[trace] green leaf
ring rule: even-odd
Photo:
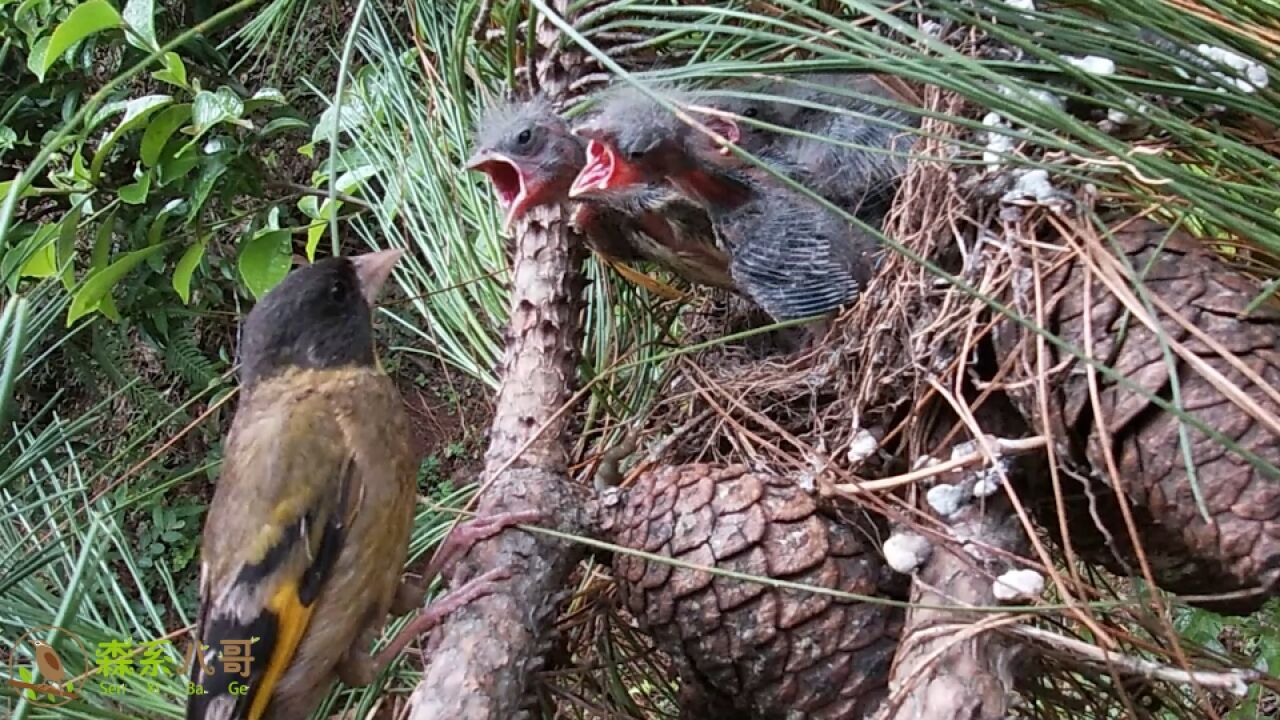
[[[62,226],[62,222],[43,225],[28,241],[22,244],[15,252],[19,260],[27,258],[18,273],[18,277],[48,278],[57,273],[56,241]]]
[[[99,309],[99,305],[108,297],[112,288],[131,271],[150,257],[163,251],[168,247],[169,242],[125,254],[119,259],[105,268],[90,273],[78,292],[73,296],[68,312],[66,324],[70,326],[78,319]]]
[[[117,193],[121,201],[127,204],[138,205],[145,203],[150,189],[152,176],[152,172],[149,168],[137,181],[129,185],[123,186],[118,189]]]
[[[310,124],[302,119],[289,117],[283,117],[274,119],[269,122],[259,131],[259,135],[265,138],[293,130],[309,128]]]
[[[91,256],[91,270],[99,270],[107,266],[110,254],[117,209],[112,211],[99,227],[96,234]]]
[[[181,199],[175,198],[170,200],[156,216],[149,226],[147,235],[148,245],[155,245],[160,243],[160,239],[164,231],[168,218],[179,213],[187,202]],[[161,269],[157,261],[157,270]]]
[[[344,98],[341,114],[337,113],[335,107],[331,106],[323,112],[312,134],[312,143],[329,142],[336,122],[339,133],[344,132],[365,123],[368,115],[364,102],[358,96],[349,96]]]
[[[85,202],[81,200],[61,221],[61,229],[58,241],[56,245],[56,266],[63,269],[62,280],[64,287],[69,291],[73,289],[75,283],[74,272],[74,265],[71,261],[74,254],[78,228]]]
[[[258,233],[241,247],[238,262],[238,267],[242,280],[258,300],[286,276],[291,264],[291,249],[290,232],[282,230]]]
[[[132,32],[126,33],[126,38],[131,44],[140,49],[151,52],[160,49],[155,36],[154,17],[154,0],[128,0],[123,10],[123,19]]]
[[[104,139],[95,153],[90,168],[91,175],[94,182],[98,180],[103,165],[110,151],[124,134],[142,125],[154,112],[172,103],[174,99],[168,95],[152,95],[132,99],[125,105],[125,113],[118,126]]]
[[[191,88],[188,81],[185,65],[180,56],[173,52],[167,52],[164,56],[165,69],[152,73],[152,77],[157,80],[190,90]]]
[[[239,120],[244,112],[244,104],[234,91],[225,86],[219,88],[216,93],[207,91],[202,91],[197,94],[194,100],[192,112],[192,117],[194,125],[194,134],[197,139],[214,126],[222,122]]]
[[[17,145],[18,139],[17,133],[11,128],[5,125],[0,125],[0,157],[3,157],[4,153],[12,149]]]
[[[173,288],[185,304],[190,304],[190,285],[194,272],[199,265],[206,250],[207,240],[202,238],[201,240],[187,249],[178,261],[173,274],[172,283]]]
[[[223,157],[214,157],[206,158],[200,174],[190,191],[191,206],[186,219],[187,224],[192,222],[203,207],[220,178],[226,171],[228,166]]]
[[[39,78],[43,83],[43,71],[42,69],[44,56],[52,38],[48,36],[41,37],[32,45],[28,55],[27,64],[28,70]]]
[[[264,107],[273,106],[286,105],[287,101],[283,93],[274,88],[264,88],[257,91],[249,100],[245,102],[245,110],[246,114],[260,109]]]
[[[143,135],[140,148],[140,156],[144,165],[148,167],[154,166],[158,160],[164,147],[177,129],[190,118],[192,110],[192,104],[185,103],[167,108],[151,119]]]
[[[74,45],[89,36],[101,31],[122,26],[122,17],[107,0],[89,0],[74,8],[66,19],[62,21],[54,31],[40,63],[39,79],[43,81],[45,72],[58,60],[61,55]]]
[[[341,208],[343,202],[339,201],[330,202],[327,198],[316,213],[314,222],[308,227],[306,253],[307,259],[314,262],[315,252],[329,225],[329,221],[334,215],[337,210]]]

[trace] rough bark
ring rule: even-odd
[[[485,460],[484,479],[494,478],[478,502],[479,515],[532,509],[541,512],[540,525],[578,534],[585,529],[582,489],[567,481],[564,433],[568,413],[556,414],[569,398],[573,384],[578,334],[579,297],[575,257],[558,207],[535,210],[517,231],[511,312],[502,377]],[[496,567],[512,572],[501,591],[474,601],[453,615],[438,629],[428,667],[411,700],[413,720],[508,720],[519,715],[530,674],[539,664],[543,637],[555,614],[557,602],[581,554],[580,546],[513,529],[476,545],[457,566],[455,584]]]
[[[986,546],[1023,555],[1027,547],[1026,537],[1005,499],[969,505],[947,521],[954,542],[936,544],[930,558],[917,573],[911,590],[911,603],[932,606],[951,606],[956,609],[910,608],[890,679],[890,696],[877,720],[1004,720],[1013,700],[1019,647],[1007,637],[992,630],[975,631],[974,624],[991,619],[991,614],[963,610],[967,606],[994,606],[993,580],[1010,568],[1006,560],[996,557]],[[967,538],[984,545],[964,545]]]

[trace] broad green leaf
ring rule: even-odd
[[[157,166],[157,175],[161,186],[167,186],[184,177],[199,164],[199,156],[194,153],[184,153],[181,148],[172,155],[162,154],[162,158]]]
[[[289,117],[282,117],[269,121],[258,133],[263,137],[271,137],[275,135],[293,130],[309,128],[310,124],[302,119]]]
[[[344,132],[365,123],[368,115],[364,102],[357,96],[345,96],[340,115],[332,105],[323,112],[312,134],[312,143],[329,142],[336,122],[339,133]]]
[[[44,225],[23,245],[18,253],[19,258],[27,258],[18,274],[19,277],[47,278],[57,274],[57,265],[56,242],[65,220],[59,222]]]
[[[56,243],[51,240],[42,247],[35,248],[27,261],[18,274],[22,277],[45,278],[51,277],[57,273]]]
[[[191,206],[187,215],[186,223],[192,222],[203,207],[218,181],[227,169],[227,164],[222,157],[210,157],[205,159],[201,172],[190,191],[190,198]]]
[[[94,33],[122,26],[122,17],[107,0],[89,0],[76,6],[54,31],[42,58],[38,76],[42,82],[46,71],[58,60],[61,55],[74,45]]]
[[[129,185],[123,186],[118,189],[117,193],[121,201],[127,204],[138,205],[142,204],[146,201],[150,188],[152,176],[152,172],[149,168],[137,181]]]
[[[247,114],[265,107],[283,105],[287,103],[285,96],[278,90],[274,88],[264,88],[257,91],[249,100],[245,102],[245,113]]]
[[[35,75],[43,82],[43,60],[51,40],[49,36],[41,37],[32,45],[28,55],[27,63],[27,67],[30,72]]]
[[[366,165],[341,174],[338,178],[335,184],[338,192],[346,194],[352,194],[367,179],[377,173],[377,168],[371,165]]]
[[[110,117],[116,114],[123,112],[127,109],[128,100],[116,100],[104,104],[97,109],[89,118],[86,122],[87,129],[91,130],[95,130]]]
[[[158,81],[165,82],[186,89],[191,90],[188,80],[185,65],[180,56],[173,52],[166,52],[164,56],[165,69],[153,72],[152,77]]]
[[[79,290],[73,297],[68,312],[66,324],[70,326],[78,319],[97,310],[104,299],[109,297],[110,290],[132,270],[152,256],[160,253],[169,247],[169,242],[125,254],[105,268],[91,272]]]
[[[10,180],[8,181],[0,182],[0,203],[11,192],[13,184],[17,180]],[[31,196],[34,194],[33,187],[29,185],[19,192],[18,199]]]
[[[172,286],[182,300],[185,305],[190,303],[190,286],[193,274],[203,257],[206,248],[207,240],[203,238],[187,249],[176,264],[172,280]]]
[[[56,266],[62,269],[62,281],[66,290],[72,290],[75,283],[73,258],[78,231],[78,227],[86,201],[81,201],[74,206],[61,221],[61,229],[58,241],[56,245]]]
[[[308,217],[314,219],[319,216],[318,204],[319,198],[314,195],[304,195],[297,203],[297,208]]]
[[[177,129],[190,118],[192,108],[191,104],[184,103],[166,108],[151,119],[144,132],[140,147],[140,157],[144,165],[148,167],[154,166],[158,160],[164,147]]]
[[[186,204],[185,200],[176,198],[170,200],[152,221],[149,226],[147,235],[148,245],[159,244],[169,217],[179,214]],[[158,258],[156,261],[158,271],[160,267]]]
[[[115,220],[117,210],[113,209],[100,225],[96,234],[91,256],[91,270],[99,270],[106,267],[109,260],[114,230]]]
[[[90,170],[94,183],[98,180],[102,166],[107,158],[110,151],[124,134],[142,125],[154,112],[172,103],[174,99],[168,95],[151,95],[133,99],[126,104],[125,113],[119,124],[103,141],[95,153],[91,163]]]
[[[259,233],[245,243],[241,249],[238,260],[238,267],[242,279],[255,297],[259,299],[286,276],[291,264],[291,240],[289,231],[280,230]]]
[[[126,33],[127,40],[134,46],[146,51],[151,52],[160,49],[155,36],[154,19],[154,0],[127,0],[123,12],[123,19],[131,31]]]
[[[321,240],[329,226],[329,221],[342,206],[342,201],[331,202],[326,198],[317,211],[313,222],[308,227],[306,253],[307,259],[314,262],[315,252]]]
[[[3,157],[4,153],[12,149],[17,145],[18,139],[16,131],[6,125],[0,125],[0,157]]]
[[[60,227],[60,223],[48,223],[35,228],[33,232],[6,253],[0,261],[0,279],[11,293],[15,292],[19,281],[23,275],[27,265],[36,255],[44,251],[46,245],[51,246],[55,241]],[[28,224],[19,226],[24,231],[32,227]],[[39,262],[32,269],[39,270]]]
[[[244,104],[234,91],[225,86],[219,88],[217,92],[201,91],[195,97],[192,110],[192,118],[194,126],[194,134],[197,138],[219,123],[238,120],[244,112]]]

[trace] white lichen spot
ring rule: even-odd
[[[942,25],[936,21],[930,20],[926,20],[920,24],[920,29],[923,34],[936,39],[941,37],[942,31]]]
[[[990,169],[995,169],[1003,165],[1005,161],[1001,154],[1011,153],[1015,145],[1014,137],[992,130],[987,132],[986,150],[983,155],[984,164]],[[984,126],[992,128],[1010,128],[1009,124],[1000,114],[993,112],[989,112],[984,116],[983,121]]]
[[[1018,177],[1013,188],[1002,196],[1002,201],[1008,203],[1016,202],[1028,197],[1038,204],[1045,205],[1063,200],[1063,193],[1053,186],[1047,171],[1043,169],[1028,170]]]
[[[1123,125],[1128,124],[1132,117],[1128,113],[1114,108],[1108,109],[1106,118],[1106,120],[1117,125]]]
[[[1017,89],[1002,85],[998,87],[1000,94],[1018,101],[1028,97],[1041,104],[1061,110],[1065,108],[1065,102],[1062,97],[1049,91],[1035,88],[1021,88]]]
[[[992,496],[999,490],[1006,472],[1005,461],[999,461],[996,466],[990,467],[976,473],[971,493],[976,497],[984,498]]]
[[[958,486],[946,484],[940,484],[930,489],[926,495],[926,500],[935,513],[945,518],[953,515],[961,509],[968,498],[968,494],[964,488]]]
[[[879,442],[871,432],[863,428],[859,428],[854,434],[851,440],[847,456],[850,463],[857,465],[871,457],[879,449]]]
[[[1021,599],[1030,600],[1039,598],[1044,591],[1045,583],[1044,577],[1038,572],[1028,569],[1009,570],[997,578],[993,583],[992,591],[996,599],[1002,601],[1009,601]]]
[[[939,463],[939,459],[926,454],[918,457],[916,459],[913,463],[911,469],[914,471],[935,465]]]
[[[891,535],[884,544],[882,549],[887,564],[897,572],[905,574],[913,573],[929,559],[932,551],[932,546],[926,538],[916,533],[904,532]]]
[[[1217,77],[1245,93],[1252,93],[1259,89],[1266,88],[1269,83],[1269,73],[1265,66],[1252,59],[1225,48],[1201,44],[1196,49],[1204,57],[1234,70],[1236,74],[1233,76],[1222,73],[1212,73]]]
[[[1114,61],[1108,58],[1090,55],[1081,57],[1069,56],[1062,56],[1062,60],[1071,65],[1085,72],[1096,75],[1108,76],[1116,73],[1116,65]]]
[[[956,444],[952,448],[949,460],[953,461],[970,456],[978,451],[978,445],[976,441],[971,440]]]

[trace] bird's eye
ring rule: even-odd
[[[349,292],[349,288],[346,282],[340,281],[336,281],[331,284],[328,291],[330,300],[336,303],[340,303],[347,300]]]
[[[759,112],[756,107],[748,107],[742,113],[744,117],[749,118],[754,118],[758,116]]]
[[[628,156],[630,160],[635,161],[639,160],[644,158],[648,151],[645,150],[632,150],[628,152]]]
[[[522,130],[517,137],[517,143],[523,145],[527,144],[531,140],[532,136],[531,130],[526,128],[527,129]]]

